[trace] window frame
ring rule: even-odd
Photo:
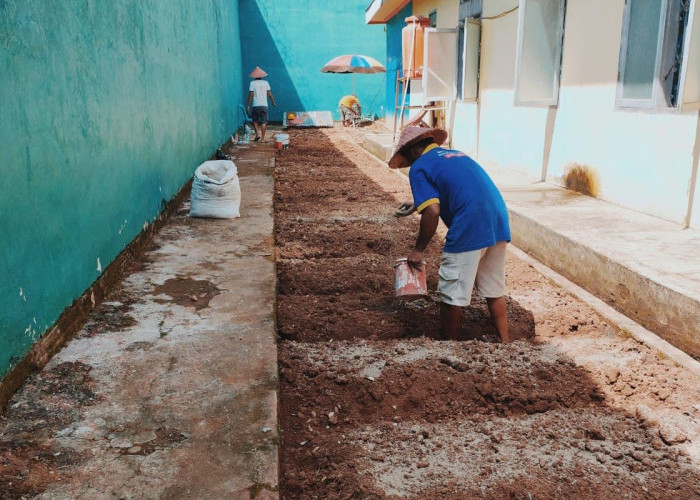
[[[423,96],[423,102],[456,100],[457,96],[457,63],[458,53],[457,45],[458,32],[457,28],[426,28],[424,31],[424,61],[422,78]],[[441,35],[454,35],[455,39],[452,47],[448,47],[452,44],[445,44],[450,50],[454,47],[454,60],[448,61],[443,64],[433,64],[431,53],[429,46],[433,37],[438,37]],[[445,72],[453,76],[451,90],[444,95],[438,94],[429,96],[428,92],[432,87],[429,80],[434,78],[438,68],[444,68]],[[445,89],[451,85],[444,85]],[[451,72],[446,68],[452,68]],[[451,56],[453,54],[446,54]],[[440,80],[440,78],[435,79]]]
[[[556,65],[552,82],[552,96],[544,99],[525,100],[520,97],[520,90],[522,62],[524,37],[525,19],[525,15],[527,8],[528,0],[519,0],[518,24],[516,54],[515,69],[514,94],[514,106],[543,107],[550,107],[558,105],[559,92],[560,86],[563,51],[565,24],[566,0],[552,0],[559,2],[558,15],[558,25],[556,38],[558,42],[555,64]]]
[[[662,0],[661,15],[659,21],[659,34],[657,38],[656,53],[652,91],[652,96],[647,99],[632,99],[623,97],[629,35],[629,26],[631,18],[632,0],[626,0],[624,8],[621,40],[616,89],[616,108],[623,109],[674,109],[674,106],[666,105],[662,91],[662,85],[660,81],[661,63],[664,56],[664,43],[666,36],[666,26],[668,18],[669,4],[668,0]]]
[[[691,0],[685,33],[682,62],[679,86],[679,96],[677,107],[680,112],[693,111],[700,110],[700,0]],[[693,79],[689,82],[689,73]]]
[[[462,47],[458,50],[461,55],[461,73],[459,66],[459,59],[457,69],[459,73],[458,76],[460,78],[457,91],[458,93],[457,97],[460,102],[474,103],[479,101],[480,91],[480,77],[481,47],[482,25],[480,17],[465,17],[459,28],[463,35]],[[475,26],[477,30],[476,53],[475,83],[476,88],[473,96],[465,97],[465,89],[467,81],[467,73],[468,69],[467,62],[469,25]]]
[[[433,28],[437,28],[437,13],[438,15],[437,9],[433,9],[433,10],[429,12],[428,16],[427,16],[429,20],[429,27]]]

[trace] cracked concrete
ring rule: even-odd
[[[99,306],[76,337],[12,398],[0,426],[0,444],[29,450],[15,477],[7,468],[0,479],[0,489],[13,497],[28,496],[45,499],[104,498],[278,498],[277,374],[274,311],[275,283],[272,206],[274,150],[271,144],[254,144],[230,149],[238,166],[242,193],[241,218],[231,220],[189,219],[186,201],[155,238],[153,247],[129,276]],[[64,383],[45,384],[53,372],[79,369],[80,374]],[[43,450],[44,460],[31,460],[34,450]]]

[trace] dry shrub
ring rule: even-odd
[[[573,163],[565,167],[565,173],[563,178],[565,187],[575,191],[589,196],[596,197],[600,195],[601,188],[599,175],[595,169],[589,166]]]

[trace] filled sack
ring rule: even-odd
[[[239,210],[241,197],[240,185],[235,164],[229,160],[215,160],[202,163],[195,171],[191,194],[190,217],[218,218],[236,218],[240,216]]]

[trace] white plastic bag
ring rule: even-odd
[[[203,162],[195,171],[191,194],[190,217],[221,218],[235,218],[240,217],[239,211],[241,196],[240,186],[235,164],[229,160],[216,160]]]

